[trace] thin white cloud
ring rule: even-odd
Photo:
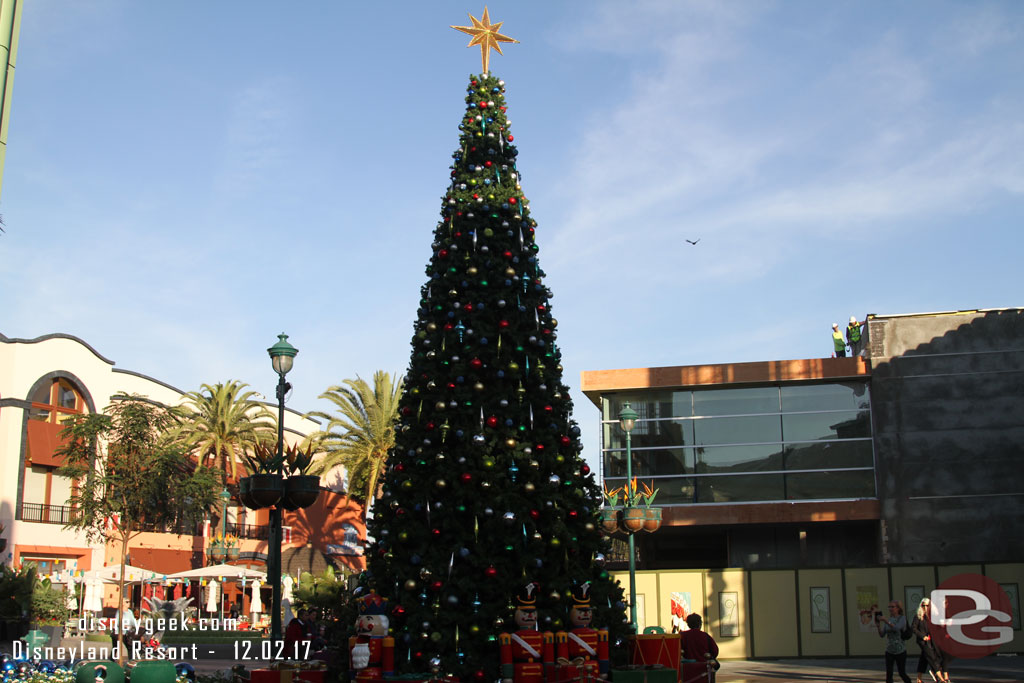
[[[262,82],[247,85],[233,94],[224,127],[224,149],[215,181],[216,191],[228,202],[272,189],[287,160],[291,129],[295,124],[295,114],[292,103],[295,98],[288,81],[281,77],[272,77]]]

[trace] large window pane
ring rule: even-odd
[[[783,438],[788,441],[804,441],[832,439],[866,438],[871,436],[869,411],[849,411],[818,413],[784,414],[782,418]]]
[[[633,459],[632,468],[634,476],[666,475],[675,474],[694,473],[694,457],[692,449],[678,448],[642,450],[632,449],[632,455]],[[605,477],[621,477],[626,476],[625,450],[604,452],[605,472]]]
[[[710,473],[776,471],[783,469],[783,458],[782,445],[743,446],[698,448],[697,474]]]
[[[631,445],[635,448],[694,445],[692,420],[638,420],[631,434]],[[603,424],[604,436],[603,444],[605,448],[625,448],[625,434],[619,426],[618,421]]]
[[[632,409],[638,413],[640,419],[667,417],[687,417],[692,415],[692,400],[690,391],[655,390],[638,393],[625,392],[618,394],[606,395],[602,397],[602,419],[609,421],[617,420],[624,403],[628,401]]]
[[[792,499],[870,498],[875,496],[873,469],[862,471],[842,471],[786,474],[787,498]]]
[[[699,445],[776,442],[782,441],[781,432],[781,423],[778,415],[764,416],[732,417],[694,420],[694,442]]]
[[[688,477],[660,477],[644,480],[651,487],[658,490],[654,506],[690,504],[694,502],[695,487],[693,479]],[[618,479],[605,479],[605,486],[609,489],[620,488],[626,484],[625,478]]]
[[[783,475],[779,474],[762,474],[758,475],[724,476],[716,477],[702,477],[696,478],[697,488],[697,502],[702,503],[736,502],[784,500]]]
[[[708,416],[753,414],[775,412],[779,412],[779,387],[757,387],[753,388],[693,391],[694,416]]]
[[[861,382],[845,383],[814,385],[783,386],[781,390],[782,408],[783,412],[794,412],[824,410],[846,410],[865,409],[869,408],[869,396],[866,383]]]
[[[872,444],[870,440],[862,441],[847,441],[801,444],[787,444],[785,450],[785,469],[789,470],[810,469],[824,469],[873,466]]]

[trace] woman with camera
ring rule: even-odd
[[[902,635],[907,626],[907,622],[900,602],[896,600],[890,600],[888,604],[889,615],[887,619],[880,611],[875,613],[875,621],[880,637],[886,638],[885,660],[886,666],[886,683],[893,683],[893,669],[895,663],[903,683],[912,683],[906,672],[906,664],[907,654]]]

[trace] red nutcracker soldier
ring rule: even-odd
[[[557,660],[557,680],[606,679],[609,672],[609,635],[607,630],[591,628],[592,614],[590,590],[590,583],[586,582],[574,589],[572,593],[572,605],[569,615],[569,619],[574,628],[567,632],[561,631],[556,634]]]
[[[359,616],[356,622],[356,636],[349,639],[351,668],[357,671],[356,681],[380,681],[385,676],[391,676],[394,672],[394,639],[387,636],[389,623],[387,615],[388,607],[387,601],[375,593],[370,593],[358,601]]]
[[[514,619],[519,628],[515,633],[500,633],[499,638],[502,678],[503,683],[541,683],[547,679],[554,663],[554,635],[550,632],[538,632],[537,625],[536,591],[539,586],[535,583],[528,583],[515,598],[517,603]]]

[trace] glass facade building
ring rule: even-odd
[[[618,413],[627,400],[639,415],[631,440],[633,475],[659,489],[658,505],[692,505],[784,501],[817,501],[874,498],[876,494],[868,381],[839,381],[826,383],[707,388],[653,388],[602,394],[602,461],[605,486],[611,490],[626,483],[625,437],[618,425]]]

